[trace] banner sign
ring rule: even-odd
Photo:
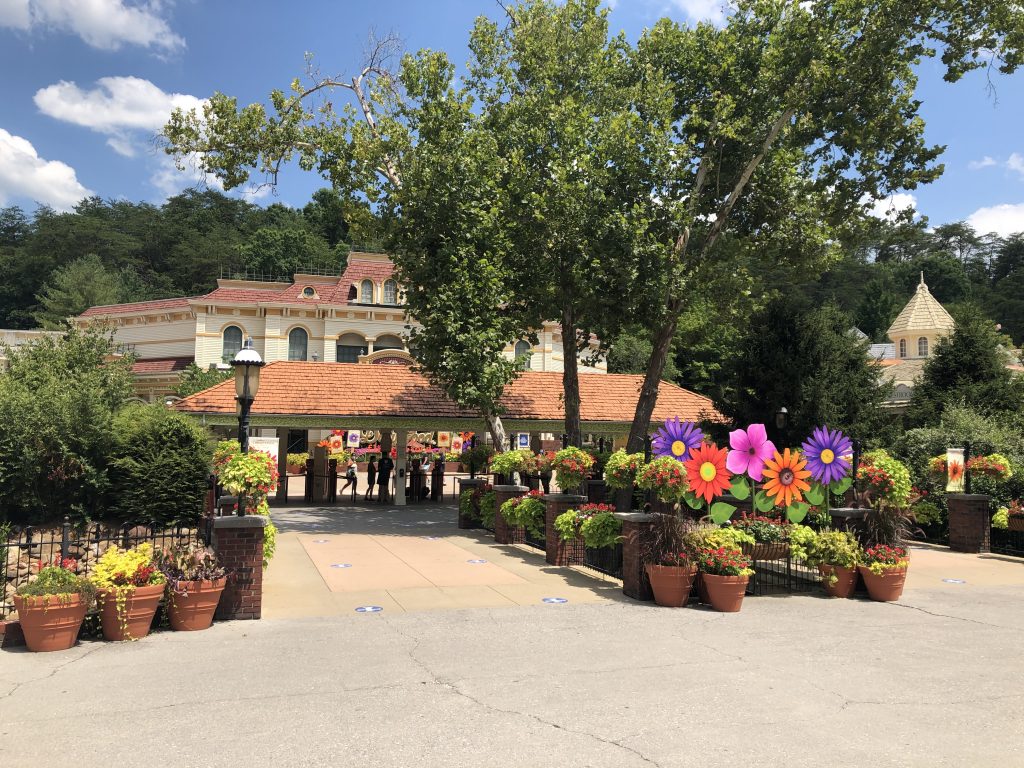
[[[530,437],[529,433],[518,433],[518,447],[522,449],[523,448],[530,449]]]
[[[964,468],[964,448],[948,448],[946,460],[947,468],[947,478],[946,491],[949,493],[962,493],[965,487]]]
[[[443,448],[449,448],[452,444],[452,436],[450,432],[444,431],[439,431],[437,434],[437,446]]]
[[[273,456],[276,465],[278,461],[278,450],[279,442],[277,437],[249,437],[249,446],[250,450],[265,452]]]
[[[350,448],[358,448],[360,445],[361,432],[357,430],[352,430],[347,432],[347,440],[346,445]]]
[[[454,452],[461,452],[463,449],[463,437],[456,435],[451,437],[451,450]]]

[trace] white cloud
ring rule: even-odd
[[[727,0],[670,0],[672,6],[686,14],[688,21],[709,21],[717,24],[724,21],[727,4]]]
[[[159,0],[130,4],[123,0],[0,0],[0,25],[22,30],[41,29],[73,33],[92,47],[107,50],[117,50],[125,44],[156,48],[165,51],[174,51],[185,47],[185,39],[174,33],[162,15],[165,3]]]
[[[995,166],[997,163],[995,159],[986,155],[980,160],[969,161],[967,168],[971,170],[977,170]]]
[[[223,183],[214,176],[203,172],[199,165],[198,156],[194,155],[188,157],[183,160],[184,170],[178,170],[174,158],[168,155],[162,154],[158,159],[156,171],[150,176],[150,182],[162,195],[164,199],[177,194],[190,187],[209,187],[223,191]]]
[[[897,215],[908,208],[916,209],[917,199],[912,193],[894,193],[888,197],[873,201],[869,198],[862,199],[862,203],[870,206],[868,213],[876,218],[887,219],[895,219]]]
[[[205,101],[191,95],[165,92],[148,80],[130,77],[107,77],[99,79],[96,87],[90,90],[83,90],[74,82],[63,81],[38,90],[33,99],[40,111],[53,118],[88,128],[108,136],[108,144],[119,154],[130,156],[136,154],[132,139],[133,133],[141,131],[157,132],[166,124],[173,109],[201,109]]]
[[[1024,177],[1024,155],[1015,152],[1006,160],[1006,168],[1017,173]]]
[[[31,143],[0,128],[0,206],[17,197],[25,197],[50,205],[59,210],[69,210],[83,198],[93,194],[77,180],[75,169],[64,163],[54,160],[48,161],[40,157]]]
[[[967,218],[967,223],[980,233],[988,233],[993,232],[1001,236],[1005,236],[1024,231],[1024,203],[1017,204],[1002,204],[978,209]]]

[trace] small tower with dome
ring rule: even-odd
[[[953,332],[955,324],[954,319],[930,293],[922,272],[919,284],[913,296],[896,318],[886,333],[894,345],[895,359],[900,360],[925,359],[934,353],[934,349],[940,338],[947,337]]]

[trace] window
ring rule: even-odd
[[[287,433],[287,453],[302,453],[307,452],[308,447],[307,434],[306,430],[289,430]]]
[[[243,335],[241,329],[236,326],[229,326],[223,330],[222,357],[223,362],[230,362],[241,349],[243,341]]]
[[[310,286],[305,286],[302,291],[302,296],[306,298],[314,298],[316,295],[315,289]]]
[[[403,350],[404,348],[404,343],[399,337],[392,335],[383,335],[374,340],[374,350],[376,351],[392,349]]]
[[[920,337],[918,340],[918,357],[928,357],[929,352],[928,345],[928,339],[925,337]]]
[[[899,339],[899,358],[907,358],[907,346],[906,339]]]
[[[528,370],[531,368],[532,348],[528,341],[520,341],[515,344],[514,354],[519,366],[520,370]]]
[[[293,361],[307,361],[308,333],[302,328],[296,327],[291,330],[288,337],[288,360]]]
[[[392,305],[397,304],[397,283],[393,280],[388,279],[383,285],[383,303]]]
[[[357,334],[348,333],[341,336],[338,340],[336,350],[336,359],[339,362],[350,363],[357,363],[359,356],[367,354],[368,348],[365,339]]]
[[[369,304],[373,303],[374,299],[373,282],[367,279],[362,281],[360,291],[361,291],[360,298],[360,302]]]

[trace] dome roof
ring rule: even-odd
[[[921,331],[935,331],[947,334],[953,331],[955,323],[952,317],[931,294],[926,284],[922,273],[920,282],[914,295],[896,318],[888,330],[888,335],[892,338],[910,333]]]

